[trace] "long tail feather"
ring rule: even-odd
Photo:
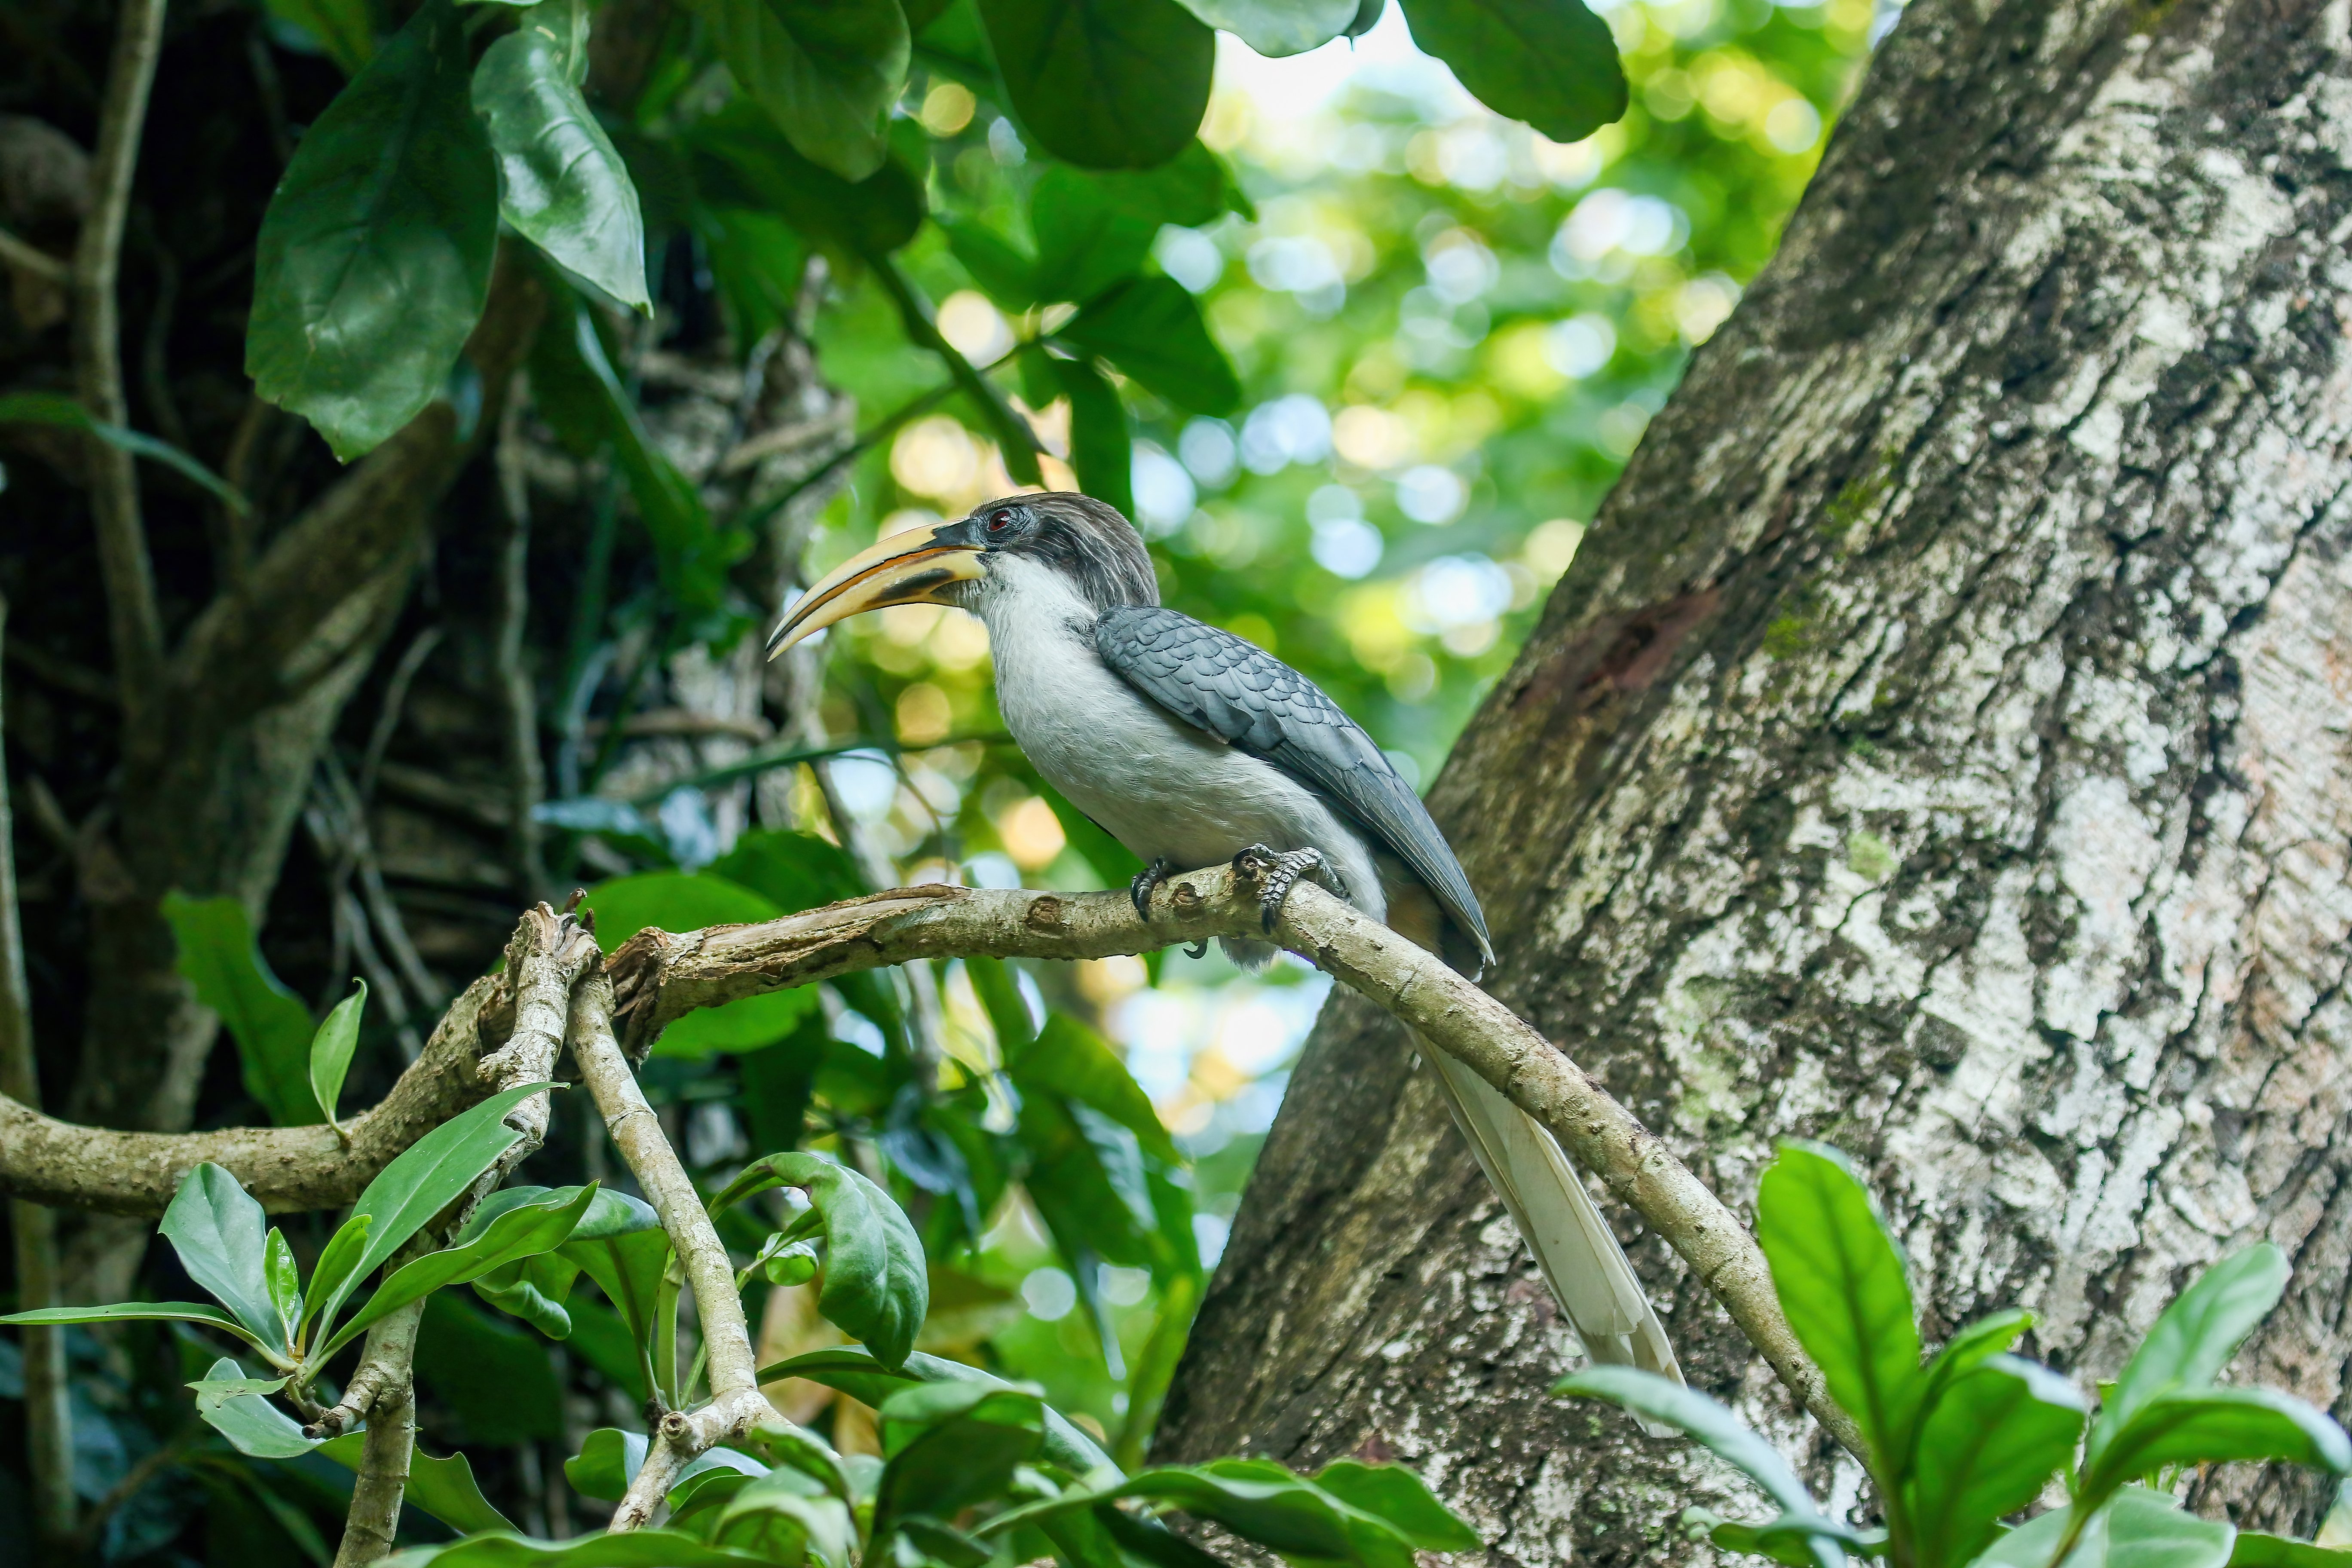
[[[1632,1365],[1682,1381],[1682,1374],[1665,1331],[1619,1244],[1591,1200],[1572,1163],[1549,1132],[1466,1066],[1433,1047],[1423,1045],[1422,1055],[1435,1069],[1455,1121],[1526,1240],[1548,1284],[1592,1361]]]

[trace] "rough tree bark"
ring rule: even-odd
[[[2196,1267],[2264,1236],[2295,1260],[2290,1296],[2236,1369],[2347,1413],[2345,1285],[2352,1245],[2344,940],[2352,927],[2352,463],[2351,27],[2344,0],[1916,0],[1875,63],[1774,261],[1654,425],[1528,645],[1468,730],[1433,798],[1500,936],[1494,993],[1561,1044],[1734,1203],[1747,1203],[1777,1136],[1826,1137],[1866,1161],[1906,1245],[1932,1333],[2012,1302],[2041,1314],[2030,1351],[2087,1379],[2114,1373],[2125,1350]],[[1497,1562],[1708,1561],[1669,1527],[1687,1501],[1760,1510],[1685,1445],[1645,1441],[1621,1417],[1547,1399],[1572,1343],[1397,1029],[1358,998],[1335,994],[1262,1156],[1159,1433],[1160,1455],[1254,1451],[1305,1464],[1359,1450],[1412,1461],[1485,1531]],[[1690,1272],[1645,1235],[1633,1247],[1696,1384],[1739,1397],[1852,1504],[1861,1478],[1801,1423]],[[2198,1505],[2251,1522],[2313,1524],[2317,1484],[2241,1467],[2206,1481]]]

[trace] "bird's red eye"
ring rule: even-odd
[[[1000,509],[990,515],[987,524],[988,531],[992,534],[1002,533],[1011,527],[1013,520],[1013,514],[1009,509]]]

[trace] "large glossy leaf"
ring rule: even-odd
[[[1957,1330],[1926,1368],[1913,1439],[1903,1457],[1899,1475],[1907,1476],[1917,1453],[1916,1432],[1917,1423],[1925,1421],[1946,1388],[1954,1381],[1994,1356],[2010,1351],[2034,1321],[2032,1313],[2013,1309],[1993,1314]]]
[[[758,1375],[762,1385],[786,1378],[803,1378],[838,1390],[877,1409],[898,1390],[915,1383],[976,1383],[997,1389],[1013,1386],[984,1370],[917,1351],[899,1368],[886,1367],[866,1349],[851,1346],[808,1352],[761,1369]],[[1055,1410],[1045,1411],[1045,1458],[1078,1478],[1118,1466],[1094,1440]]]
[[[554,1190],[529,1202],[507,1207],[469,1238],[412,1261],[393,1273],[362,1308],[312,1354],[321,1363],[336,1350],[385,1315],[443,1287],[468,1282],[507,1263],[551,1250],[567,1240],[600,1190],[593,1183],[586,1186]]]
[[[2066,1558],[2063,1568],[2223,1568],[2230,1562],[2236,1532],[2229,1523],[2203,1520],[2181,1510],[2174,1498],[2136,1487],[2124,1489],[2095,1515]],[[2051,1560],[2072,1525],[2072,1507],[2047,1511],[1997,1540],[1976,1562],[1976,1568],[2052,1568]]]
[[[915,1384],[891,1395],[879,1408],[880,1429],[887,1464],[877,1493],[876,1533],[881,1535],[886,1521],[922,1513],[945,1521],[967,1506],[1003,1492],[1016,1469],[1042,1449],[1044,1431],[1043,1404],[1034,1394],[971,1383]]]
[[[2146,1401],[2085,1467],[2077,1494],[2095,1502],[2120,1485],[2167,1468],[2240,1460],[2278,1460],[2341,1474],[2352,1471],[2352,1441],[2330,1417],[2297,1398],[2265,1388],[2210,1387],[2169,1390]]]
[[[1769,1261],[1777,1292],[1790,1326],[1821,1368],[1833,1399],[1856,1417],[1874,1448],[1878,1474],[1892,1477],[1900,1468],[1922,1389],[1921,1348],[1902,1257],[1867,1188],[1842,1152],[1827,1146],[1790,1141],[1762,1178],[1757,1204],[1757,1236]]]
[[[2070,1462],[2089,1412],[2083,1395],[2062,1376],[2029,1362],[1999,1353],[1950,1381],[1921,1421],[1918,1447],[1924,1458],[1911,1482],[1908,1510],[1920,1568],[1941,1568],[1968,1563],[1998,1534],[2000,1520],[2032,1503],[2053,1475]]]
[[[266,1346],[281,1353],[289,1348],[284,1328],[272,1294],[268,1266],[268,1228],[263,1209],[225,1168],[208,1162],[199,1164],[184,1177],[158,1227],[161,1234],[170,1241],[190,1278],[218,1300]]]
[[[1207,416],[1231,413],[1241,401],[1241,387],[1233,367],[1210,335],[1192,296],[1171,278],[1149,277],[1132,279],[1086,305],[1057,334],[1077,347],[1102,354],[1131,379],[1181,408]]]
[[[342,1086],[356,1048],[359,1030],[367,999],[366,981],[355,979],[353,994],[336,1005],[314,1033],[307,1055],[307,1077],[319,1110],[331,1122],[334,1121]]]
[[[1174,157],[1193,136],[1207,105],[1214,58],[1213,32],[1173,0],[979,0],[979,8],[1003,83],[1022,127],[1056,158],[1085,168],[1149,168]]]
[[[371,1215],[359,1215],[348,1218],[331,1238],[313,1268],[304,1299],[304,1322],[313,1321],[321,1307],[351,1279],[366,1251],[367,1236],[374,1222]]]
[[[1410,1469],[1392,1464],[1368,1465],[1353,1460],[1339,1460],[1312,1476],[1314,1485],[1361,1512],[1376,1517],[1418,1549],[1434,1552],[1475,1552],[1485,1545],[1479,1534],[1437,1500]]]
[[[914,238],[928,210],[922,186],[898,161],[887,158],[872,174],[853,182],[800,155],[757,107],[742,103],[705,118],[690,132],[690,144],[698,154],[697,183],[710,202],[766,209],[777,213],[802,233],[858,260],[884,257]]]
[[[249,1383],[236,1362],[223,1357],[213,1363],[203,1384],[197,1404],[198,1415],[224,1436],[239,1452],[252,1458],[288,1459],[306,1456],[320,1445],[303,1436],[299,1424],[259,1392],[239,1389],[239,1385]]]
[[[2105,1395],[2085,1447],[2085,1465],[2095,1465],[2106,1447],[2146,1403],[2170,1390],[2205,1386],[2230,1362],[2239,1346],[2280,1300],[2290,1271],[2284,1256],[2277,1247],[2264,1241],[2210,1266],[2165,1310]]]
[[[1124,515],[1134,516],[1132,484],[1134,447],[1125,407],[1115,387],[1087,360],[1053,360],[1053,371],[1071,407],[1070,439],[1072,462],[1081,490],[1117,508]]]
[[[858,181],[877,172],[886,157],[885,117],[907,79],[910,43],[908,24],[897,0],[695,0],[695,6],[712,28],[719,55],[738,82],[772,118],[802,155],[846,180]]]
[[[1819,1516],[1821,1510],[1781,1455],[1720,1403],[1674,1380],[1629,1366],[1591,1366],[1555,1384],[1554,1394],[1604,1401],[1684,1432],[1745,1474],[1786,1512]]]
[[[818,1309],[831,1321],[857,1339],[889,1366],[904,1363],[929,1309],[929,1283],[921,1242],[895,1202],[864,1175],[811,1153],[787,1152],[756,1161],[709,1203],[714,1216],[746,1195],[782,1184],[806,1190],[822,1226],[827,1248]]]
[[[629,1375],[616,1379],[625,1384],[642,1384],[649,1373],[658,1386],[667,1386],[675,1371],[674,1331],[677,1292],[666,1283],[670,1244],[665,1232],[655,1229],[596,1240],[571,1240],[560,1249],[561,1257],[579,1266],[599,1286],[618,1314],[629,1345]],[[573,1314],[575,1330],[596,1320],[583,1310]],[[610,1376],[615,1372],[606,1355],[599,1363]],[[649,1398],[655,1390],[641,1387],[640,1394]]]
[[[792,1470],[779,1470],[737,1489],[710,1529],[713,1544],[752,1552],[765,1562],[783,1563],[809,1563],[814,1568],[845,1568],[855,1559],[857,1528],[848,1506]]]
[[[1031,283],[1038,300],[1084,302],[1139,271],[1162,221],[1153,215],[1114,201],[1093,175],[1056,163],[1041,174],[1031,198],[1031,218],[1039,250]]]
[[[1415,42],[1448,65],[1467,90],[1498,113],[1525,121],[1555,142],[1576,142],[1624,114],[1629,97],[1610,27],[1578,0],[1413,0],[1407,14]]]
[[[594,887],[587,901],[596,917],[596,938],[608,953],[644,928],[686,932],[715,925],[760,922],[787,912],[750,889],[708,870],[698,873],[656,871],[612,879]],[[656,1055],[698,1060],[719,1051],[752,1051],[784,1038],[820,1000],[814,986],[803,986],[740,999],[719,1007],[698,1009],[669,1024],[653,1047]]]
[[[226,896],[199,900],[171,892],[162,900],[162,911],[172,927],[178,950],[177,967],[205,1005],[218,1013],[238,1049],[246,1088],[279,1125],[307,1125],[321,1119],[308,1071],[313,1030],[308,1008],[273,974],[260,953],[242,905]]]
[[[1281,57],[1305,52],[1348,32],[1359,8],[1359,0],[1181,0],[1187,9],[1209,26],[1232,32],[1262,56]]]
[[[497,174],[486,134],[469,102],[469,59],[463,26],[451,0],[428,0],[306,132],[260,225],[246,364],[258,395],[307,417],[346,461],[375,447],[419,413],[442,387],[485,302],[497,234]]]
[[[526,1099],[551,1089],[544,1083],[517,1086],[488,1099],[433,1130],[392,1162],[369,1184],[352,1208],[352,1221],[366,1216],[368,1225],[347,1274],[325,1295],[313,1316],[318,1334],[327,1333],[352,1289],[391,1258],[419,1229],[456,1201],[522,1134],[503,1123],[505,1115]]]
[[[28,423],[58,426],[84,432],[131,454],[162,463],[219,499],[233,510],[243,513],[250,511],[249,503],[240,492],[189,454],[165,441],[123,426],[95,420],[81,405],[61,395],[46,393],[20,393],[0,395],[0,424]]]
[[[472,102],[486,122],[500,175],[500,212],[509,223],[563,267],[632,309],[650,311],[645,268],[645,230],[637,194],[625,164],[579,89],[586,69],[586,14],[583,0],[550,0],[525,12],[516,31],[490,45],[473,75]]]
[[[404,1500],[462,1533],[493,1531],[513,1531],[513,1524],[483,1497],[464,1452],[453,1452],[446,1458],[436,1458],[413,1446]],[[353,1433],[318,1444],[317,1453],[356,1472],[361,1466],[365,1438],[363,1433]]]

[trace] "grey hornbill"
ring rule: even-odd
[[[1048,492],[992,500],[960,521],[890,535],[827,574],[790,608],[769,642],[771,657],[823,627],[863,611],[913,603],[948,604],[978,614],[989,630],[1001,713],[1037,773],[1147,863],[1131,891],[1146,919],[1150,890],[1174,870],[1255,857],[1268,931],[1296,879],[1312,872],[1363,913],[1384,921],[1475,979],[1494,955],[1478,899],[1421,801],[1367,734],[1307,679],[1244,639],[1158,605],[1156,576],[1139,534],[1115,509],[1083,495]],[[1672,1347],[1619,1246],[1553,1137],[1475,1073],[1441,1051],[1424,1048],[1461,1127],[1591,1358],[1680,1375]],[[1268,945],[1226,942],[1236,961],[1254,967],[1272,957]]]

